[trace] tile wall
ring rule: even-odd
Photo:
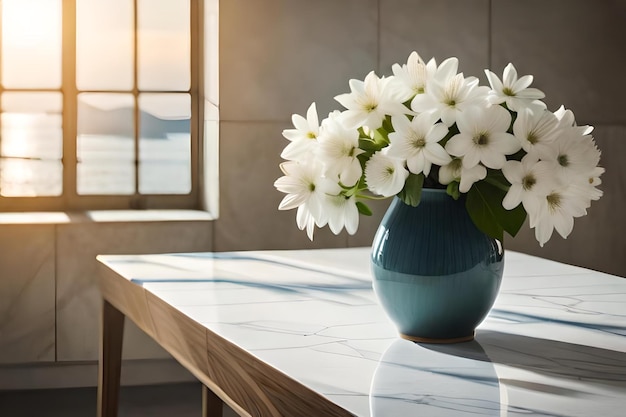
[[[210,251],[212,247],[212,222],[204,220],[167,221],[99,222],[76,219],[65,224],[0,224],[0,366],[14,364],[36,364],[80,362],[92,362],[98,359],[99,323],[101,299],[96,282],[97,255],[111,253],[150,253]],[[169,358],[168,354],[128,320],[125,331],[124,359],[160,359]]]
[[[55,262],[54,225],[45,224],[41,225],[8,225],[0,227],[0,363],[55,361],[55,278],[54,274]]]

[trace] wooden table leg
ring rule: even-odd
[[[223,401],[214,393],[203,384],[202,387],[202,417],[223,417]]]
[[[125,315],[105,300],[103,306],[101,322],[100,348],[99,353],[97,410],[97,417],[117,417],[119,396],[121,367],[122,359],[122,347]]]

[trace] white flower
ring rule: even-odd
[[[365,168],[365,180],[369,190],[376,194],[388,197],[395,195],[403,189],[405,181],[410,173],[405,169],[403,160],[389,156],[383,151],[377,151],[368,161]]]
[[[430,172],[432,164],[443,165],[448,164],[451,160],[450,156],[439,142],[448,132],[448,128],[442,123],[436,123],[437,117],[431,113],[421,113],[409,121],[405,115],[392,116],[392,121],[395,131],[389,134],[390,146],[388,147],[390,156],[402,158],[406,161],[409,171],[415,174],[422,172],[427,176]]]
[[[546,161],[539,161],[531,155],[527,155],[520,161],[511,160],[506,162],[502,168],[502,172],[511,185],[507,193],[502,202],[503,207],[508,210],[514,209],[522,202],[526,211],[537,211],[538,199],[544,197],[553,186],[555,173],[554,164]]]
[[[513,65],[510,62],[504,69],[502,82],[495,73],[485,69],[485,73],[492,89],[489,94],[488,98],[491,104],[496,104],[505,103],[510,110],[517,111],[529,106],[532,103],[545,97],[543,92],[535,88],[528,88],[533,80],[533,75],[525,75],[518,79],[517,72]]]
[[[335,99],[344,106],[347,110],[342,113],[342,120],[347,127],[357,128],[363,125],[375,130],[381,126],[386,115],[403,113],[407,113],[407,109],[397,97],[397,91],[390,82],[393,78],[379,79],[372,70],[363,81],[352,79],[349,82],[351,92],[336,96]]]
[[[520,142],[522,149],[528,153],[534,155],[540,159],[554,159],[557,155],[557,149],[554,143],[555,138],[558,134],[558,119],[554,114],[547,110],[536,107],[531,107],[520,110],[513,125],[513,132],[515,136]]]
[[[357,232],[359,221],[359,216],[358,209],[356,205],[356,200],[354,196],[350,196],[348,197],[341,194],[337,195],[327,195],[323,202],[323,210],[328,214],[328,224],[332,232],[337,236],[345,226],[347,232],[352,235]]]
[[[322,207],[328,192],[340,192],[340,187],[322,176],[322,165],[311,159],[305,163],[291,161],[282,163],[280,167],[285,175],[275,181],[274,186],[280,191],[287,194],[282,200],[279,206],[279,210],[287,210],[298,208],[296,219],[299,230],[307,229],[307,234],[312,241],[314,224],[322,228],[327,222],[327,217]]]
[[[395,64],[391,67],[394,75],[394,81],[397,86],[400,100],[403,102],[413,97],[418,94],[422,94],[425,92],[427,81],[434,76],[437,69],[436,61],[432,58],[428,63],[424,62],[415,50],[410,54],[406,64],[401,65]]]
[[[482,165],[479,164],[467,169],[463,166],[462,159],[458,158],[454,158],[449,164],[442,166],[439,171],[439,182],[444,185],[450,184],[451,182],[455,181],[459,182],[459,191],[462,193],[467,193],[475,182],[479,181],[485,178],[487,174],[486,168]]]
[[[500,169],[506,161],[505,155],[515,154],[521,147],[519,141],[512,135],[507,132],[511,122],[511,117],[508,111],[500,106],[491,106],[484,109],[472,108],[458,115],[457,126],[460,133],[452,137],[446,144],[445,148],[452,156],[463,157],[463,167],[470,168],[481,162],[488,168]]]
[[[558,110],[553,113],[559,121],[559,127],[567,129],[568,128],[573,129],[581,135],[588,135],[593,131],[593,127],[585,125],[583,126],[577,126],[576,124],[574,115],[572,111],[563,107],[565,106],[561,106]]]
[[[591,135],[580,136],[580,131],[573,129],[562,129],[555,140],[556,160],[558,167],[557,173],[564,181],[568,182],[572,181],[572,178],[583,177],[583,181],[586,181],[599,162],[600,158],[600,152],[596,146]]]
[[[478,228],[489,234],[498,233],[525,214],[542,247],[555,231],[565,238],[569,235],[575,218],[586,214],[592,202],[603,196],[599,187],[604,169],[599,167],[600,153],[591,134],[592,127],[577,125],[573,113],[562,106],[553,113],[547,110],[541,90],[530,88],[534,77],[527,75],[519,77],[513,64],[506,65],[501,79],[492,72],[484,70],[491,87],[481,86],[477,77],[466,77],[460,72],[457,58],[449,58],[438,65],[434,58],[426,62],[414,51],[403,65],[393,64],[391,77],[379,77],[372,71],[362,80],[349,80],[350,92],[334,97],[346,109],[332,111],[320,124],[314,102],[308,109],[306,116],[292,115],[293,129],[284,129],[283,134],[290,142],[280,155],[286,160],[281,166],[285,175],[275,181],[275,188],[286,194],[279,205],[280,211],[297,208],[296,223],[312,240],[315,227],[327,226],[337,235],[345,228],[349,234],[356,233],[359,221],[359,210],[366,211],[360,202],[375,195],[386,197],[396,195],[408,201],[402,191],[412,176],[419,175],[427,186],[438,181],[454,194],[465,193],[482,200],[480,205],[471,204],[467,207]],[[484,196],[482,184],[499,185],[507,192]],[[473,210],[489,211],[491,218],[476,216]],[[410,183],[411,187],[420,187],[419,183]]]
[[[362,174],[362,169],[357,156],[364,152],[358,146],[359,134],[356,129],[347,129],[343,125],[337,118],[330,118],[322,122],[323,127],[318,138],[319,145],[318,150],[318,154],[325,166],[328,178],[338,179],[344,186],[351,186],[357,183]]]
[[[477,106],[486,100],[486,95],[488,91],[487,87],[478,86],[479,80],[474,77],[465,77],[460,73],[443,80],[444,75],[450,75],[445,73],[439,74],[427,83],[427,90],[425,94],[416,95],[411,102],[411,109],[417,113],[432,112],[448,126],[454,124],[460,114],[473,106]]]
[[[285,148],[281,154],[282,158],[288,160],[299,160],[308,156],[317,145],[317,138],[320,129],[318,119],[315,103],[312,103],[307,111],[307,119],[297,114],[292,115],[292,121],[295,129],[285,129],[282,133],[284,137],[291,141]]]
[[[577,197],[586,201],[586,209],[590,206],[592,201],[598,200],[603,195],[603,191],[597,188],[602,183],[600,176],[605,172],[604,168],[596,167],[589,175],[588,177],[582,177],[578,179],[570,184],[572,191]]]
[[[539,204],[537,210],[528,212],[530,220],[530,226],[535,229],[535,236],[541,247],[550,239],[555,229],[563,238],[567,238],[572,231],[574,218],[585,215],[587,204],[585,200],[572,191],[571,187],[560,186],[551,190],[544,197],[539,200]]]

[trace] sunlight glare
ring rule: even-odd
[[[11,113],[3,113],[2,120],[3,139],[1,143],[1,152],[3,156],[22,156],[29,153],[31,146],[31,142],[28,137],[32,130],[33,116],[29,114]]]
[[[38,45],[45,44],[51,33],[60,33],[61,27],[61,19],[53,17],[59,14],[58,6],[56,2],[47,0],[2,0],[2,14],[3,18],[2,27],[2,35],[12,47],[32,47]]]
[[[2,79],[4,87],[18,87],[35,88],[48,87],[53,88],[60,87],[61,73],[61,2],[57,0],[2,0],[2,7]],[[47,69],[43,74],[40,70],[43,66]]]

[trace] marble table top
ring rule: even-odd
[[[478,329],[475,341],[451,345],[416,344],[399,338],[395,329],[378,304],[372,290],[369,266],[369,248],[148,255],[99,255],[99,260],[118,274],[134,282],[213,332],[357,416],[618,416],[623,416],[626,408],[626,279],[510,251],[506,252],[504,277],[500,293],[491,312]]]

